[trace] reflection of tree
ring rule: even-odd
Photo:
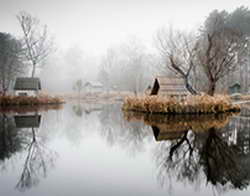
[[[159,167],[159,179],[161,184],[165,184],[166,182],[170,182],[172,177],[173,177],[182,182],[188,182],[192,184],[197,183],[201,183],[201,177],[205,174],[207,182],[218,188],[223,187],[227,189],[231,188],[236,189],[242,189],[248,187],[250,180],[249,171],[246,167],[247,165],[242,165],[242,156],[241,158],[239,148],[235,145],[229,145],[227,138],[223,138],[223,133],[211,127],[207,132],[203,133],[186,132],[182,138],[172,141],[161,142],[156,152],[156,161]]]
[[[220,184],[225,185],[229,182],[233,188],[241,189],[246,188],[249,184],[250,179],[246,177],[245,169],[242,164],[240,160],[240,155],[239,157],[240,152],[238,147],[234,145],[228,145],[228,142],[224,139],[222,137],[215,129],[209,129],[208,136],[201,150],[200,155],[200,164],[204,166],[204,171],[207,177],[207,181],[212,183],[214,185]]]
[[[125,121],[124,120],[123,115],[120,108],[121,108],[119,104],[111,104],[109,105],[105,105],[99,115],[99,119],[101,124],[101,136],[106,139],[109,144],[111,145],[118,144],[126,148],[129,152],[133,152],[133,153],[144,150],[143,149],[143,145],[146,137],[150,136],[150,132],[148,128],[141,122],[137,122],[129,123]]]
[[[165,186],[168,185],[171,189],[173,179],[181,182],[185,184],[189,183],[195,186],[200,186],[205,175],[206,182],[212,185],[218,191],[225,191],[231,189],[244,189],[250,184],[249,154],[247,148],[249,148],[249,132],[244,131],[246,127],[242,126],[242,122],[237,122],[232,125],[230,121],[232,115],[214,115],[194,116],[190,115],[186,116],[178,116],[156,115],[136,113],[125,113],[125,118],[131,122],[143,122],[152,127],[156,141],[161,141],[157,146],[154,154],[158,170],[158,179],[160,184]]]
[[[24,163],[20,179],[16,186],[20,191],[24,191],[29,188],[39,183],[39,177],[45,177],[47,173],[49,167],[53,165],[56,155],[56,154],[47,148],[45,144],[46,138],[38,134],[38,130],[34,128],[21,129],[17,127],[13,117],[9,115],[5,114],[0,114],[0,163],[2,168],[4,168],[8,165],[5,165],[5,160],[9,159],[14,156],[15,153],[23,151],[22,153],[27,153]]]
[[[38,184],[39,182],[40,177],[46,177],[48,168],[52,166],[55,160],[55,156],[56,154],[47,148],[44,142],[43,138],[38,137],[35,128],[31,128],[31,134],[26,135],[29,136],[30,140],[27,144],[25,149],[27,152],[21,176],[16,186],[18,190],[23,191],[32,187]]]
[[[3,165],[4,160],[9,158],[15,153],[21,150],[22,146],[23,138],[18,134],[18,130],[15,126],[15,124],[13,118],[10,117],[5,114],[0,114],[0,159]]]
[[[81,117],[83,114],[83,109],[81,105],[79,104],[75,105],[73,105],[72,108],[75,114],[79,117]]]

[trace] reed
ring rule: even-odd
[[[122,108],[125,111],[133,111],[149,113],[173,114],[198,114],[219,113],[240,111],[240,105],[232,104],[231,100],[229,96],[221,95],[210,96],[208,95],[198,95],[196,96],[189,96],[183,99],[179,100],[175,98],[162,96],[144,96],[138,97],[134,96],[125,98]]]
[[[60,104],[64,103],[64,100],[62,98],[49,96],[0,96],[0,105],[1,107],[14,106],[28,106],[26,105],[32,106],[39,105],[56,104]]]

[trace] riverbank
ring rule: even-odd
[[[0,96],[0,107],[19,106],[28,106],[45,105],[49,105],[53,104],[57,105],[58,104],[62,104],[66,102],[61,98],[60,97],[48,96],[41,95],[39,96]]]
[[[233,104],[229,96],[221,95],[210,96],[206,95],[199,95],[195,96],[189,96],[183,99],[179,100],[175,98],[159,96],[143,96],[137,97],[135,96],[131,97],[127,97],[124,101],[122,108],[125,111],[133,111],[147,113],[170,114],[201,114],[218,113],[233,112],[240,111],[240,106],[237,104]]]

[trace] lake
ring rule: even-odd
[[[151,115],[127,112],[121,112],[121,104],[109,104],[105,105],[72,103],[65,105],[61,108],[40,108],[35,111],[29,110],[21,110],[1,111],[0,116],[0,196],[67,196],[98,195],[107,196],[114,195],[135,196],[142,195],[146,196],[171,195],[175,196],[182,195],[223,195],[230,196],[249,195],[250,173],[250,112],[245,108],[241,114],[190,116],[173,116]]]

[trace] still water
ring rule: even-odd
[[[119,104],[103,105],[66,104],[62,109],[55,108],[32,111],[4,111],[0,115],[0,196],[39,196],[100,195],[105,196],[115,195],[134,196],[143,195],[148,196],[169,195],[224,195],[229,196],[250,194],[250,119],[247,111],[239,115],[200,116],[199,118],[192,116],[178,116],[144,115],[136,113],[122,113]]]

